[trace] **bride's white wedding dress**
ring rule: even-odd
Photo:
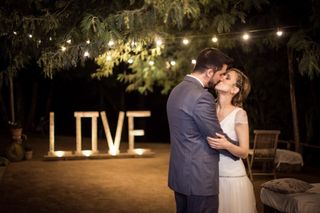
[[[220,154],[219,169],[219,213],[255,213],[256,209],[255,194],[254,196],[253,186],[246,173],[246,170],[244,165],[242,159],[236,161],[224,155]],[[220,123],[221,127],[226,134],[233,140],[238,141],[238,138],[236,133],[235,128],[236,123],[248,123],[247,115],[245,111],[241,108],[237,107],[223,119]]]

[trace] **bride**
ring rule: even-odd
[[[239,141],[239,146],[232,144],[222,134],[217,134],[217,138],[208,137],[208,142],[211,148],[218,149],[224,149],[241,158],[245,158],[248,156],[249,144],[249,133],[248,120],[246,112],[242,107],[242,103],[249,93],[250,91],[250,83],[248,79],[239,69],[232,68],[227,71],[222,79],[215,87],[218,95],[217,108],[217,114],[222,129],[225,134],[229,136],[232,140]],[[256,206],[253,186],[247,175],[242,159],[235,161],[221,154],[220,153],[219,170],[219,213],[251,213],[256,212]]]

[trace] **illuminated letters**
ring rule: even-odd
[[[49,145],[49,149],[48,156],[45,156],[45,159],[51,159],[55,157],[60,158],[64,157],[65,158],[78,156],[87,157],[92,157],[115,156],[123,154],[127,156],[149,154],[153,154],[150,150],[146,149],[134,149],[134,136],[144,136],[144,130],[140,129],[134,129],[134,117],[151,117],[151,111],[127,111],[126,115],[128,118],[128,123],[129,147],[126,153],[120,153],[120,149],[121,135],[123,127],[124,117],[125,113],[121,111],[119,113],[117,127],[115,137],[113,141],[106,113],[104,111],[100,113],[101,118],[104,129],[109,150],[108,149],[108,153],[100,153],[97,149],[97,120],[99,116],[99,112],[91,112],[86,111],[82,112],[74,112],[74,116],[76,120],[76,152],[66,151],[55,151],[54,144],[55,141],[54,136],[54,113],[50,111],[50,126]],[[91,150],[82,150],[82,144],[81,121],[82,118],[91,118]]]

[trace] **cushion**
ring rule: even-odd
[[[278,179],[272,180],[262,184],[261,186],[272,191],[285,194],[294,193],[299,193],[304,192],[313,187],[312,185],[304,181],[292,178],[282,178]]]

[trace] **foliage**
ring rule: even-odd
[[[14,129],[21,128],[22,128],[21,122],[15,121],[16,122],[10,121],[8,121],[8,123],[9,127]]]
[[[190,58],[194,58],[201,49],[208,46],[213,46],[208,41],[192,42],[188,47],[188,51],[182,50],[181,45],[177,40],[185,36],[190,38],[206,36],[210,38],[214,34],[229,32],[236,23],[245,23],[247,13],[253,9],[259,9],[268,1],[264,0],[232,0],[228,1],[212,0],[190,0],[186,1],[178,0],[131,0],[129,5],[127,1],[98,1],[94,0],[88,1],[44,0],[28,0],[22,6],[17,2],[5,0],[1,3],[0,15],[3,32],[1,38],[10,44],[5,49],[5,54],[8,58],[9,64],[7,70],[13,73],[25,65],[30,58],[38,60],[38,64],[42,67],[45,75],[52,78],[55,72],[77,66],[79,62],[84,63],[86,59],[83,55],[88,54],[95,59],[100,68],[92,76],[98,78],[107,77],[113,74],[113,69],[121,63],[127,63],[128,59],[134,60],[128,69],[119,74],[118,80],[128,84],[127,91],[137,90],[143,93],[151,92],[154,86],[159,85],[163,87],[162,93],[168,92],[191,68]],[[227,39],[221,47],[232,47],[233,41]],[[159,48],[154,41],[157,37],[164,42]],[[171,60],[175,60],[175,65],[170,65]],[[154,66],[149,64],[150,60],[155,62]],[[62,46],[68,49],[61,51]],[[71,38],[70,44],[65,42]],[[32,34],[32,38],[25,36]],[[109,41],[115,42],[112,46]]]
[[[319,65],[320,57],[320,44],[316,42],[309,37],[308,36],[305,31],[300,30],[293,34],[290,39],[288,43],[289,47],[296,50],[297,54],[299,55],[298,59],[299,63],[299,70],[302,75],[308,75],[312,80],[315,76],[320,75],[320,63]]]

